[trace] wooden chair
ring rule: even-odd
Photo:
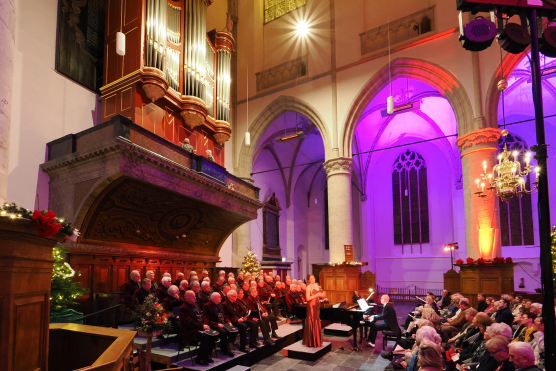
[[[136,350],[132,349],[128,363],[128,370],[131,371],[145,371],[145,366],[144,362],[145,358],[145,351],[142,350],[141,346],[137,346]]]

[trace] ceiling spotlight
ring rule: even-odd
[[[480,51],[490,47],[497,33],[496,25],[494,22],[494,12],[491,10],[491,21],[480,16],[463,26],[462,12],[460,12],[459,17],[460,34],[459,39],[464,49],[471,51]]]
[[[516,23],[508,23],[498,37],[498,41],[500,45],[503,49],[509,53],[515,54],[519,54],[525,50],[531,42],[531,37],[525,25],[521,25]]]
[[[298,36],[303,37],[307,36],[309,32],[309,26],[307,22],[303,20],[299,22],[296,27],[296,32]]]
[[[540,52],[544,55],[552,58],[556,57],[556,27],[547,27],[543,32],[542,37],[539,41],[539,48]]]

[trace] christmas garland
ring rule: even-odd
[[[511,257],[505,258],[501,257],[497,257],[491,260],[486,260],[483,258],[476,259],[476,260],[470,257],[468,257],[466,261],[467,265],[491,264],[498,264],[513,263],[513,259]],[[455,264],[459,266],[464,265],[465,261],[461,259],[457,259],[459,260],[456,260]]]
[[[369,263],[367,262],[343,261],[344,262],[332,263],[334,262],[329,262],[328,265],[333,266],[351,266],[349,265],[356,266],[368,266]]]
[[[68,237],[75,241],[79,235],[79,231],[73,228],[73,227],[70,223],[66,222],[64,218],[57,218],[55,213],[50,210],[44,210],[42,211],[36,210],[32,212],[28,209],[18,206],[14,203],[4,203],[0,208],[0,216],[4,216],[13,219],[19,219],[19,218],[31,220],[31,224],[37,231],[39,236],[45,238],[52,238],[59,230],[68,236],[63,242],[67,242]]]

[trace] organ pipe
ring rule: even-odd
[[[230,102],[230,84],[231,80],[230,76],[231,68],[231,54],[225,49],[218,50],[217,59],[217,111],[216,120],[229,121]]]
[[[147,14],[146,35],[145,66],[150,67],[154,67],[164,72],[166,48],[166,31],[167,15],[166,17],[167,4],[166,0],[147,0]]]
[[[184,59],[184,75],[183,79],[184,89],[184,95],[194,96],[206,101],[206,15],[207,5],[204,0],[186,0],[184,17],[186,40]]]

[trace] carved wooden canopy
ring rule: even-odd
[[[246,216],[198,200],[133,178],[122,177],[105,189],[96,199],[86,216],[81,229],[82,235],[80,243],[89,244],[99,242],[114,244],[136,245],[175,250],[184,253],[215,255],[229,234],[240,225],[249,220]]]

